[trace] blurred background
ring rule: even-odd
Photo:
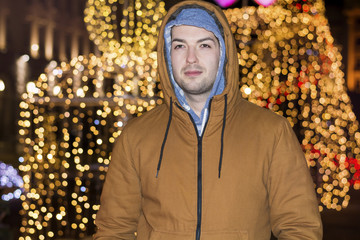
[[[94,221],[113,143],[127,121],[162,103],[162,93],[156,74],[156,46],[157,32],[166,11],[179,0],[160,1],[122,0],[0,0],[0,228],[0,240],[23,239],[89,239],[95,230]],[[240,0],[236,1],[210,1],[222,7],[229,21],[238,45],[240,76],[239,87],[244,98],[286,117],[292,125],[304,150],[313,177],[324,227],[324,240],[360,240],[360,161],[358,122],[360,115],[360,1],[344,0],[279,0],[269,6],[262,6],[273,1]]]

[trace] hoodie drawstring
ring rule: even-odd
[[[221,134],[221,145],[219,162],[218,171],[218,178],[222,177],[221,176],[222,161],[223,157],[224,139],[224,133],[226,124],[227,106],[227,95],[224,95],[225,101],[223,118],[223,122]],[[158,178],[158,176],[161,166],[165,144],[166,143],[169,130],[172,119],[172,111],[173,106],[172,99],[170,96],[170,107],[169,118],[168,122],[161,148],[160,155],[157,167],[156,178]]]
[[[224,132],[226,123],[227,107],[227,94],[224,95],[225,100],[224,113],[223,118],[223,122],[221,136],[221,144],[220,155],[218,171],[218,178],[222,177],[221,176],[221,171],[223,155],[224,141]]]
[[[170,97],[170,107],[169,118],[167,126],[164,137],[163,142],[161,148],[160,155],[157,168],[156,178],[158,178],[158,175],[160,170],[163,154],[164,149],[168,134],[172,118],[172,109],[173,105],[172,101],[172,97]]]

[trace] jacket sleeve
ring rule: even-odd
[[[268,182],[268,186],[270,210],[270,217],[273,234],[280,240],[318,240],[322,239],[322,224],[318,208],[318,204],[315,193],[314,184],[310,175],[303,152],[296,136],[287,120],[284,119],[277,131],[277,140],[274,144],[273,152],[270,166],[270,170]]]
[[[101,240],[120,239],[125,240],[136,239],[135,235],[141,210],[141,198],[140,181],[131,156],[125,129],[117,140],[113,149],[111,160],[103,188],[100,201],[100,208],[97,214],[95,222],[97,226],[97,231],[93,238],[96,240]]]

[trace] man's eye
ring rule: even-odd
[[[172,48],[176,49],[179,49],[184,47],[184,45],[178,45],[180,44],[176,45]]]
[[[212,47],[208,44],[201,44],[201,47],[204,48],[210,48]]]

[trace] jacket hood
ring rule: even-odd
[[[175,91],[175,95],[182,106],[192,117],[197,128],[198,133],[202,135],[208,116],[210,99],[214,96],[223,93],[225,83],[224,66],[226,58],[224,40],[222,34],[222,28],[211,15],[212,14],[203,9],[196,7],[198,8],[190,8],[182,9],[180,8],[173,20],[167,22],[164,34],[166,54],[168,72],[169,72],[171,82]],[[171,60],[171,51],[172,27],[180,25],[187,25],[202,28],[213,33],[218,40],[220,53],[216,77],[213,83],[213,85],[205,104],[199,115],[196,114],[188,103],[186,99],[184,91],[180,87],[175,80]]]
[[[222,97],[227,94],[228,98],[228,102],[230,107],[239,91],[238,89],[239,83],[239,69],[235,42],[227,20],[221,9],[214,5],[207,2],[190,0],[191,1],[184,1],[177,4],[172,7],[164,19],[160,30],[157,50],[158,54],[158,71],[166,105],[170,105],[170,98],[174,102],[176,102],[180,104],[177,98],[172,85],[168,67],[167,66],[167,61],[165,45],[164,34],[166,24],[174,18],[173,16],[178,13],[182,9],[191,7],[192,8],[202,8],[212,13],[216,17],[222,28],[225,45],[226,58],[225,75],[225,87],[221,94],[215,96],[214,100]]]

